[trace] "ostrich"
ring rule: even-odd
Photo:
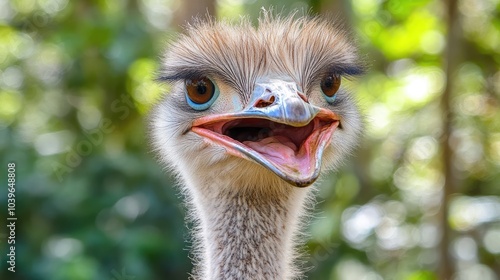
[[[159,79],[168,83],[169,93],[162,98],[151,112],[151,140],[159,161],[177,175],[192,218],[196,221],[193,279],[293,279],[301,277],[301,270],[297,262],[297,246],[304,237],[300,234],[301,220],[313,196],[314,183],[321,173],[336,169],[357,144],[363,123],[354,100],[345,87],[341,86],[342,79],[362,73],[356,49],[346,33],[338,24],[316,17],[278,17],[264,12],[255,28],[245,18],[236,23],[220,22],[210,19],[197,21],[187,27],[184,34],[171,44],[163,56]]]

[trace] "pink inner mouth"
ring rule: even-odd
[[[261,118],[239,118],[228,115],[213,116],[199,119],[193,124],[192,131],[202,136],[210,142],[225,147],[228,153],[240,157],[255,160],[270,169],[284,179],[296,185],[308,185],[318,177],[320,161],[324,148],[328,144],[332,134],[339,122],[331,112],[316,117],[304,126],[296,127]]]

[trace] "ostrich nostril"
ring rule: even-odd
[[[308,99],[306,95],[300,92],[297,92],[297,93],[302,100],[307,103],[309,103]]]
[[[275,101],[275,97],[273,96],[271,96],[267,99],[269,100],[259,99],[255,105],[255,107],[260,108],[271,106]]]

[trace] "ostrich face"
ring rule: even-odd
[[[316,19],[276,19],[266,18],[261,20],[258,29],[247,23],[236,25],[211,22],[199,23],[188,28],[187,34],[171,45],[164,58],[160,79],[171,83],[171,91],[157,106],[152,115],[153,144],[160,152],[162,160],[177,170],[191,170],[190,175],[197,170],[217,174],[227,171],[234,174],[261,173],[251,177],[278,177],[293,185],[301,187],[310,185],[317,179],[322,168],[332,169],[350,152],[357,141],[361,126],[359,114],[352,98],[342,84],[342,79],[361,73],[355,51],[342,30],[327,22]]]

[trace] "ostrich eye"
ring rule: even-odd
[[[321,84],[321,88],[324,95],[326,99],[329,103],[331,103],[335,100],[336,96],[336,94],[340,86],[341,82],[341,77],[338,75],[334,74],[330,74],[326,76],[326,77],[322,79]]]
[[[213,103],[216,99],[218,95],[218,90],[214,83],[207,77],[196,79],[189,79],[185,80],[186,94],[186,98],[187,102],[193,109],[198,110],[205,110],[209,108]]]

